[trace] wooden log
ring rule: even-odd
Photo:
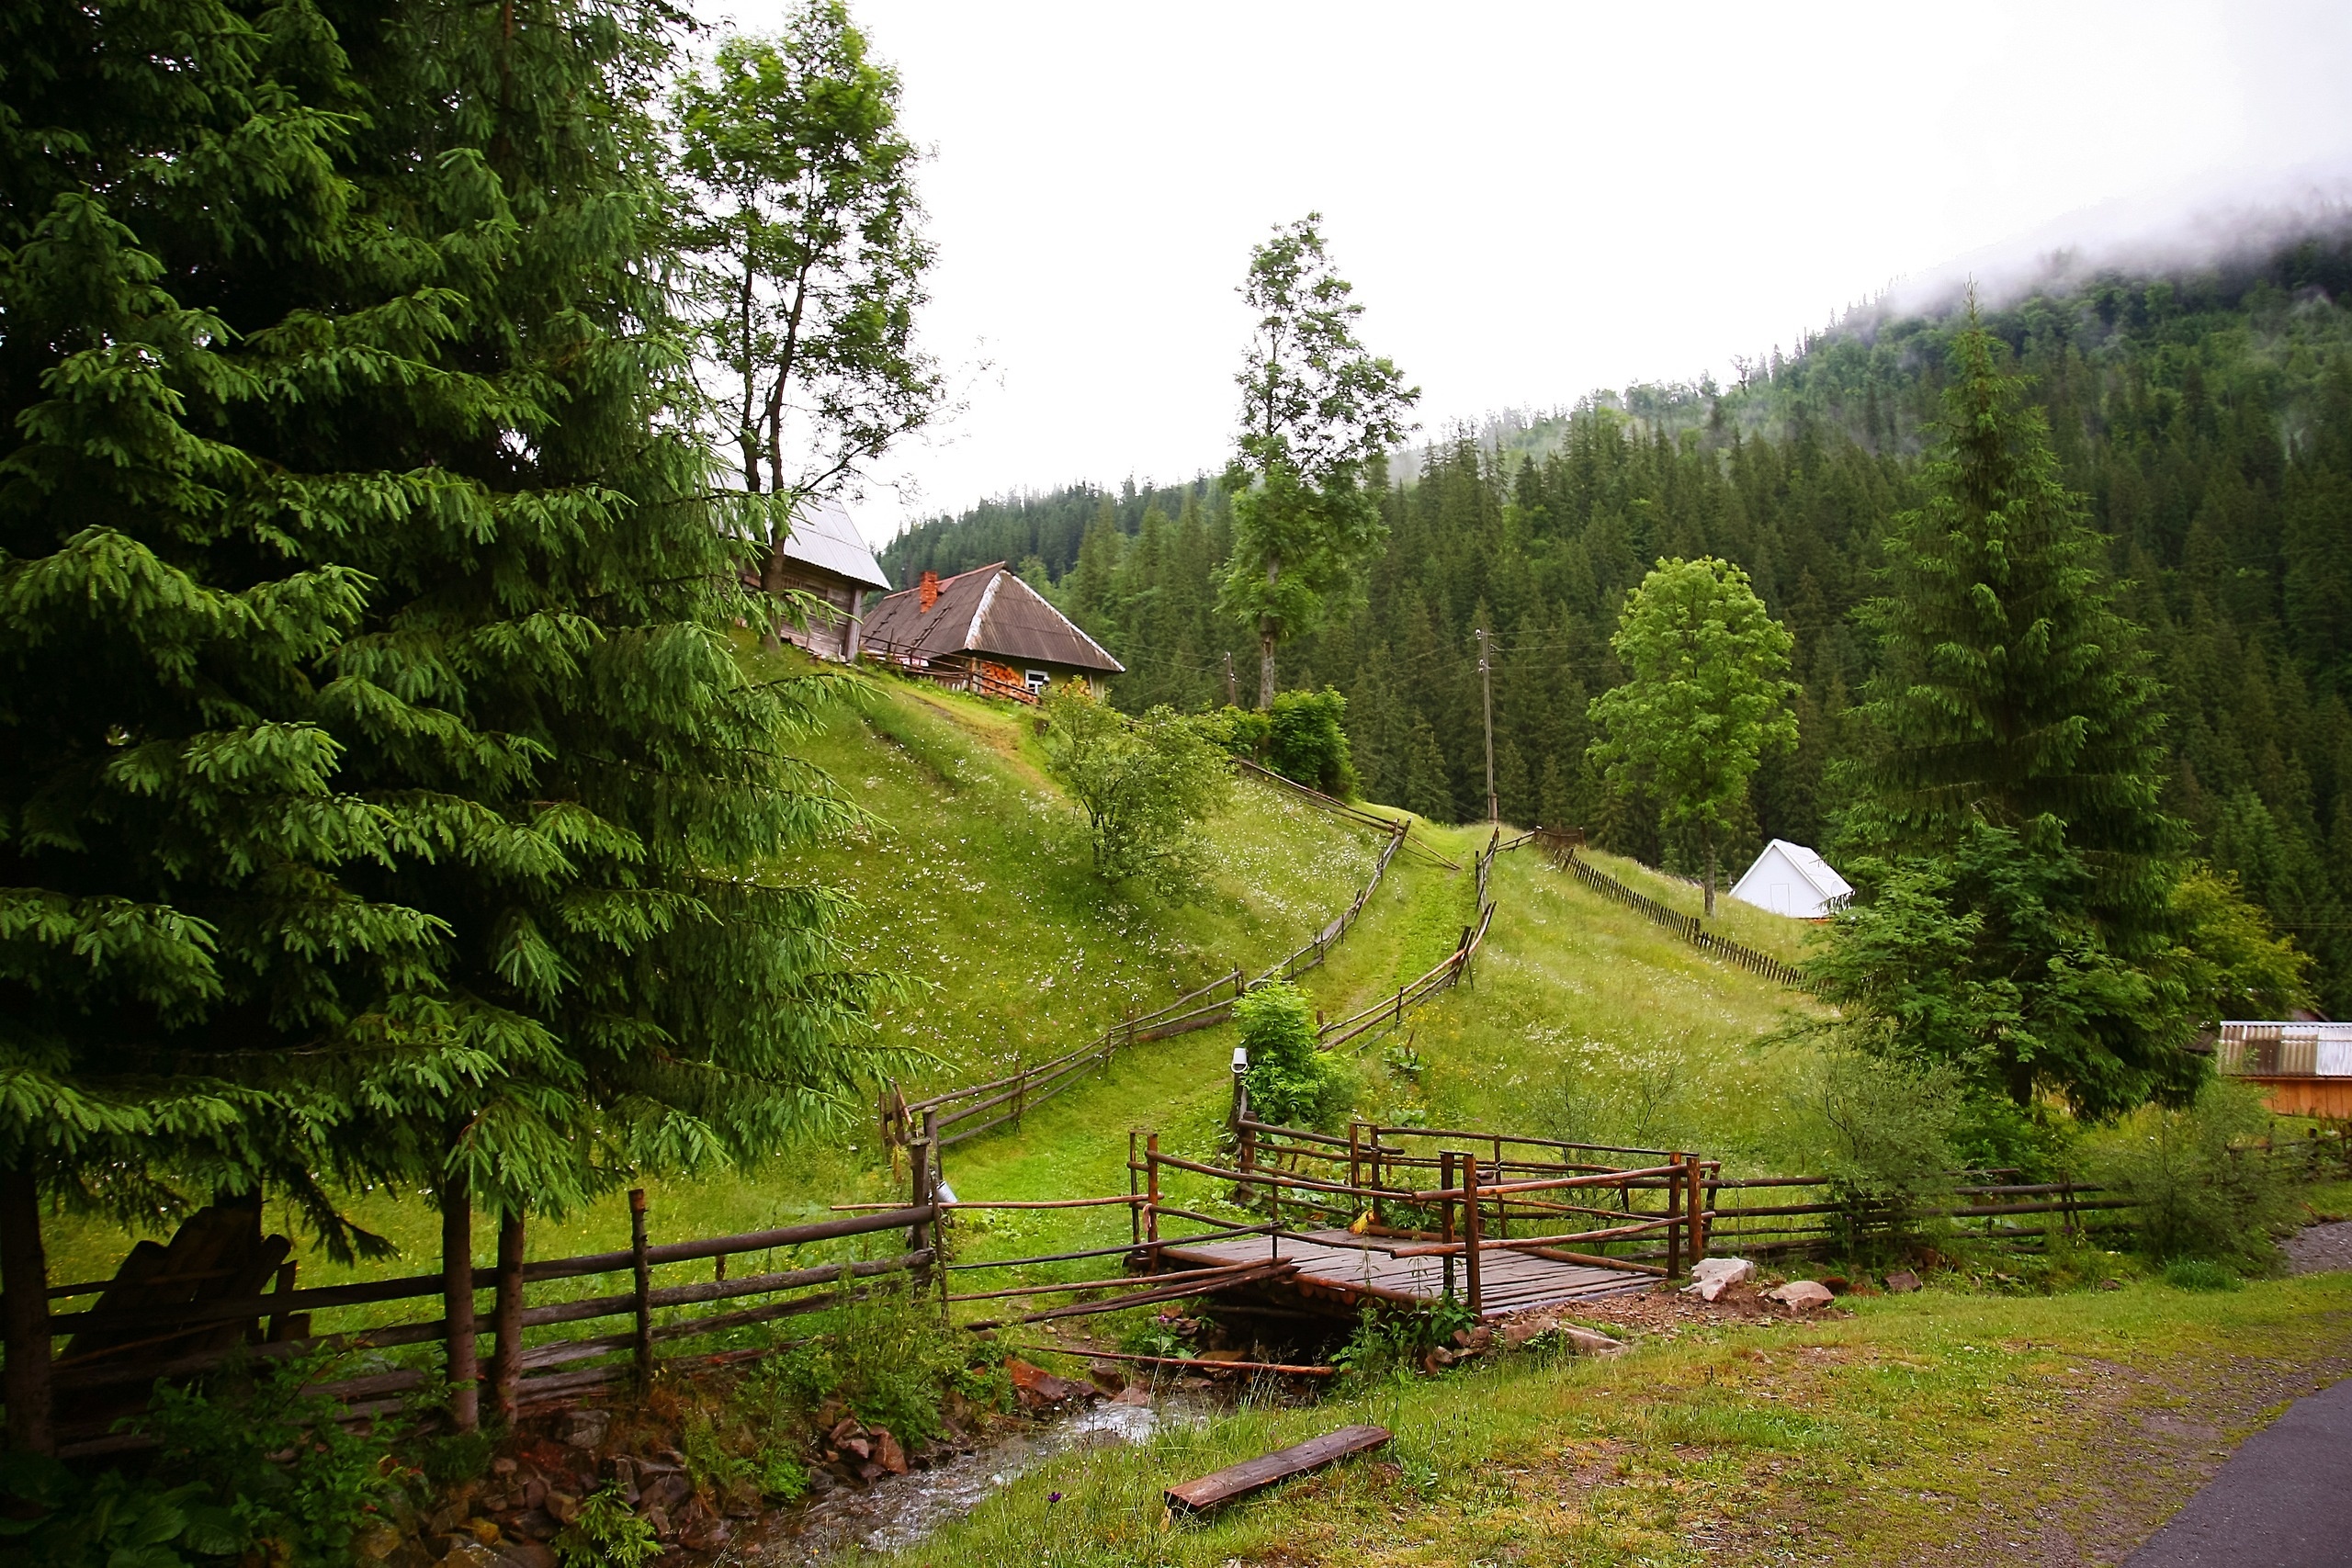
[[[1004,1347],[1034,1354],[1050,1354],[1136,1364],[1171,1367],[1212,1375],[1221,1372],[1265,1372],[1283,1375],[1323,1377],[1335,1376],[1340,1369],[1332,1365],[1295,1364],[1165,1357],[1091,1349],[1080,1350],[1065,1346],[1015,1346]]]
[[[1165,1490],[1170,1506],[1191,1512],[1204,1511],[1351,1456],[1385,1446],[1394,1437],[1388,1429],[1367,1424],[1349,1427]]]

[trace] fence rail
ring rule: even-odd
[[[1575,844],[1551,845],[1554,865],[1571,872],[1587,886],[1636,911],[1703,952],[1738,964],[1785,987],[1808,989],[1810,982],[1803,969],[1736,941],[1706,931],[1700,917],[1688,915],[1634,889],[1575,853]]]

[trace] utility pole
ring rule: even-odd
[[[1236,676],[1232,654],[1228,649],[1224,655],[1224,668],[1227,696],[1227,706],[1236,706]]]
[[[1479,648],[1478,670],[1481,675],[1483,694],[1487,791],[1490,825],[1498,824],[1498,808],[1495,780],[1492,731],[1491,672],[1487,632],[1481,626],[1476,633]]]

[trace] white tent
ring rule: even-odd
[[[1842,908],[1854,890],[1815,850],[1776,838],[1770,840],[1747,870],[1731,888],[1728,896],[1777,914],[1804,919],[1825,919]]]

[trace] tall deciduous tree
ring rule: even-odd
[[[1995,341],[1973,318],[1953,341],[1940,447],[1927,466],[1925,503],[1895,516],[1884,546],[1884,593],[1862,606],[1860,620],[1881,638],[1883,662],[1857,713],[1868,730],[1860,798],[1846,820],[1845,842],[1877,858],[1856,864],[1863,885],[1906,891],[1886,912],[1857,910],[1838,934],[1854,961],[1829,963],[1830,984],[1866,1002],[1872,985],[1859,942],[1938,947],[1951,991],[1998,1001],[1955,1011],[1960,1025],[1900,1040],[1968,1064],[2023,1103],[2046,1087],[2098,1113],[2191,1087],[2197,1064],[2183,1053],[2194,1010],[2174,903],[2183,831],[2157,805],[2165,770],[2158,687],[2147,671],[2139,628],[2114,608],[2099,537],[2058,475],[2044,417],[2023,402],[2020,379],[2002,372]]]
[[[1406,434],[1405,414],[1419,397],[1390,360],[1370,355],[1356,337],[1355,321],[1363,310],[1326,254],[1318,214],[1310,214],[1254,248],[1242,295],[1259,319],[1244,368],[1236,378],[1244,393],[1242,427],[1226,482],[1235,491],[1233,544],[1220,587],[1220,607],[1255,627],[1261,650],[1259,707],[1270,706],[1276,689],[1276,649],[1283,641],[1316,628],[1357,584],[1358,572],[1385,536],[1378,508],[1383,456]]]
[[[921,153],[899,125],[899,76],[869,56],[866,40],[838,0],[813,0],[796,8],[777,36],[729,38],[707,68],[686,78],[675,94],[684,165],[698,186],[687,238],[705,267],[703,351],[725,372],[724,406],[746,495],[768,494],[767,504],[746,506],[745,528],[764,545],[763,586],[783,593],[783,550],[795,510],[809,499],[836,494],[894,440],[925,424],[939,406],[943,382],[933,360],[917,346],[915,325],[933,257],[912,175]]]
[[[656,116],[675,16],[658,4],[496,9],[424,0],[330,21],[301,0],[254,11],[203,0],[11,9],[0,142],[0,409],[14,442],[0,457],[0,1258],[7,1272],[11,1428],[37,1412],[13,1387],[47,1334],[17,1319],[40,1309],[38,1199],[145,1209],[178,1191],[271,1190],[301,1201],[334,1245],[364,1242],[335,1213],[337,1180],[390,1177],[433,1189],[452,1218],[453,1321],[470,1322],[469,1213],[563,1206],[631,1170],[757,1156],[849,1080],[865,985],[829,943],[830,894],[764,870],[846,810],[786,750],[809,711],[798,687],[747,680],[727,639],[746,604],[708,507],[706,456],[679,432],[688,345],[659,264],[668,204]]]
[[[1620,790],[1641,789],[1657,800],[1666,825],[1696,827],[1705,844],[1704,912],[1714,915],[1719,838],[1734,824],[1765,754],[1794,747],[1798,730],[1788,700],[1798,688],[1785,678],[1792,639],[1785,627],[1770,617],[1744,571],[1717,558],[1660,561],[1629,597],[1611,645],[1631,678],[1591,701],[1589,715],[1600,730],[1589,751]]]

